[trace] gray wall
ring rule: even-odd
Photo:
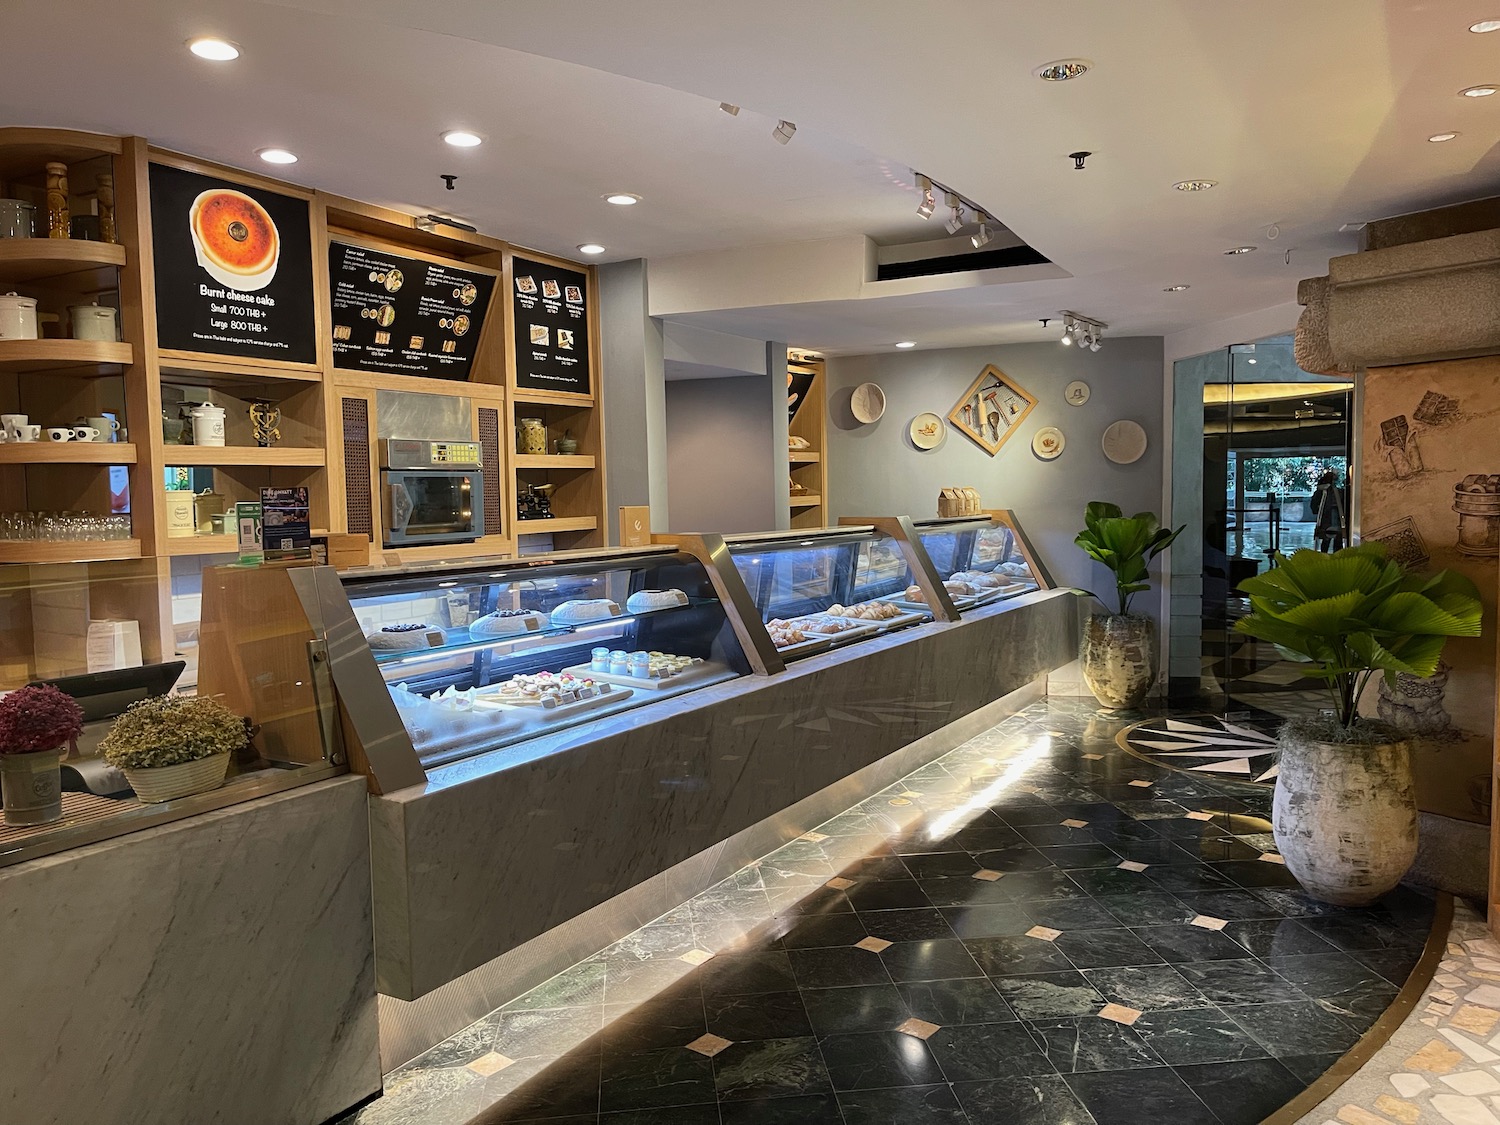
[[[785,481],[785,467],[774,463],[775,442],[772,403],[766,376],[669,381],[666,385],[666,435],[668,471],[670,482],[667,529],[674,532],[773,531],[777,525],[772,481]]]
[[[1108,338],[1098,354],[1052,343],[899,353],[831,359],[828,365],[829,393],[828,473],[831,517],[883,514],[935,515],[938,489],[949,484],[978,487],[986,507],[1013,509],[1058,583],[1105,590],[1108,575],[1073,545],[1088,500],[1115,501],[1129,514],[1143,509],[1160,513],[1163,477],[1163,345],[1160,337]],[[913,417],[928,410],[944,418],[986,364],[993,364],[1040,401],[1017,433],[994,458],[951,427],[938,448],[922,453],[909,442],[908,429]],[[1119,419],[1133,419],[1146,430],[1150,443],[1145,457],[1130,466],[1115,465],[1104,457],[1100,444],[1104,428]],[[852,388],[866,381],[878,383],[888,399],[884,416],[873,425],[859,426],[848,411]],[[1040,428],[1051,425],[1063,430],[1065,450],[1054,462],[1043,462],[1032,453],[1029,442]],[[1065,385],[1076,378],[1089,383],[1092,397],[1082,408],[1068,405],[1062,396]],[[1137,597],[1132,608],[1160,615],[1159,588]]]
[[[646,262],[638,259],[599,267],[601,355],[603,369],[599,374],[605,421],[606,495],[606,543],[618,543],[617,508],[627,505],[651,505],[653,528],[666,526],[668,497],[665,445],[663,345],[661,323],[648,316]]]

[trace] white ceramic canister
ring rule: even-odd
[[[14,292],[0,296],[0,339],[17,339],[34,340],[39,338],[37,314],[37,301],[33,298],[21,296]]]
[[[2,198],[0,202],[0,239],[17,238],[30,238],[36,236],[35,222],[36,208],[32,203],[18,199]]]
[[[117,310],[112,307],[95,304],[89,304],[69,307],[72,338],[79,340],[117,342],[119,338],[117,315]]]
[[[200,446],[225,446],[225,408],[208,403],[194,405],[189,412],[193,426],[194,444]]]

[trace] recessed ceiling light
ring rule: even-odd
[[[483,138],[472,132],[461,130],[450,130],[442,134],[442,139],[451,146],[463,148],[476,147],[483,143]]]
[[[1078,78],[1090,70],[1092,64],[1086,60],[1074,58],[1054,61],[1036,68],[1033,72],[1036,77],[1049,82],[1061,82]]]
[[[1500,88],[1494,85],[1486,84],[1463,89],[1459,92],[1463,96],[1473,98],[1487,97],[1495,94]]]
[[[187,46],[194,55],[210,61],[231,61],[240,57],[240,50],[236,45],[226,40],[212,37],[200,37],[188,41]]]
[[[272,147],[257,150],[257,154],[262,160],[272,164],[285,165],[296,163],[298,158],[295,154],[285,149]]]
[[[1163,292],[1179,292],[1187,290],[1192,286],[1187,284],[1179,284],[1163,288]]]
[[[907,349],[914,348],[916,345],[915,341],[908,341],[899,341],[894,346],[899,349]]]
[[[1480,21],[1470,25],[1469,30],[1474,33],[1486,33],[1500,31],[1500,19],[1493,19]]]
[[[1194,179],[1177,182],[1173,184],[1174,189],[1181,192],[1197,192],[1209,190],[1217,186],[1219,181],[1203,179]]]
[[[613,205],[626,206],[633,205],[641,201],[642,197],[632,193],[620,192],[608,194],[603,197],[605,201]]]
[[[1429,137],[1428,141],[1432,143],[1440,143],[1450,141],[1456,138],[1461,134],[1455,131],[1449,131],[1435,134]]]
[[[577,250],[581,253],[587,255],[597,255],[602,254],[607,250],[604,246],[594,243],[586,243],[577,245]]]
[[[1241,255],[1251,253],[1258,248],[1250,244],[1229,249],[1223,252],[1226,255]]]

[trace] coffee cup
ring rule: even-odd
[[[99,416],[95,417],[80,417],[75,421],[75,426],[86,426],[98,430],[101,436],[99,440],[110,441],[119,440],[118,434],[120,427],[118,420],[110,416]]]
[[[98,441],[100,437],[100,430],[90,426],[77,426],[72,429],[74,440],[86,442],[91,442]]]
[[[23,442],[35,442],[40,439],[41,429],[40,424],[30,424],[16,427],[12,432],[12,440]]]
[[[28,415],[22,414],[0,414],[0,428],[4,429],[8,437],[12,440],[16,440],[17,431],[29,423]]]
[[[74,439],[74,429],[66,427],[50,427],[46,432],[48,440],[55,442],[66,442]]]

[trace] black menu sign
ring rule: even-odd
[[[517,385],[521,389],[590,394],[589,349],[586,307],[587,277],[585,273],[516,257],[513,261],[514,283],[514,309]]]
[[[164,349],[307,364],[316,363],[316,354],[309,205],[306,200],[154,163],[149,171],[158,343]]]
[[[329,262],[335,367],[452,380],[467,380],[494,287],[494,275],[460,268],[332,240],[329,250]]]

